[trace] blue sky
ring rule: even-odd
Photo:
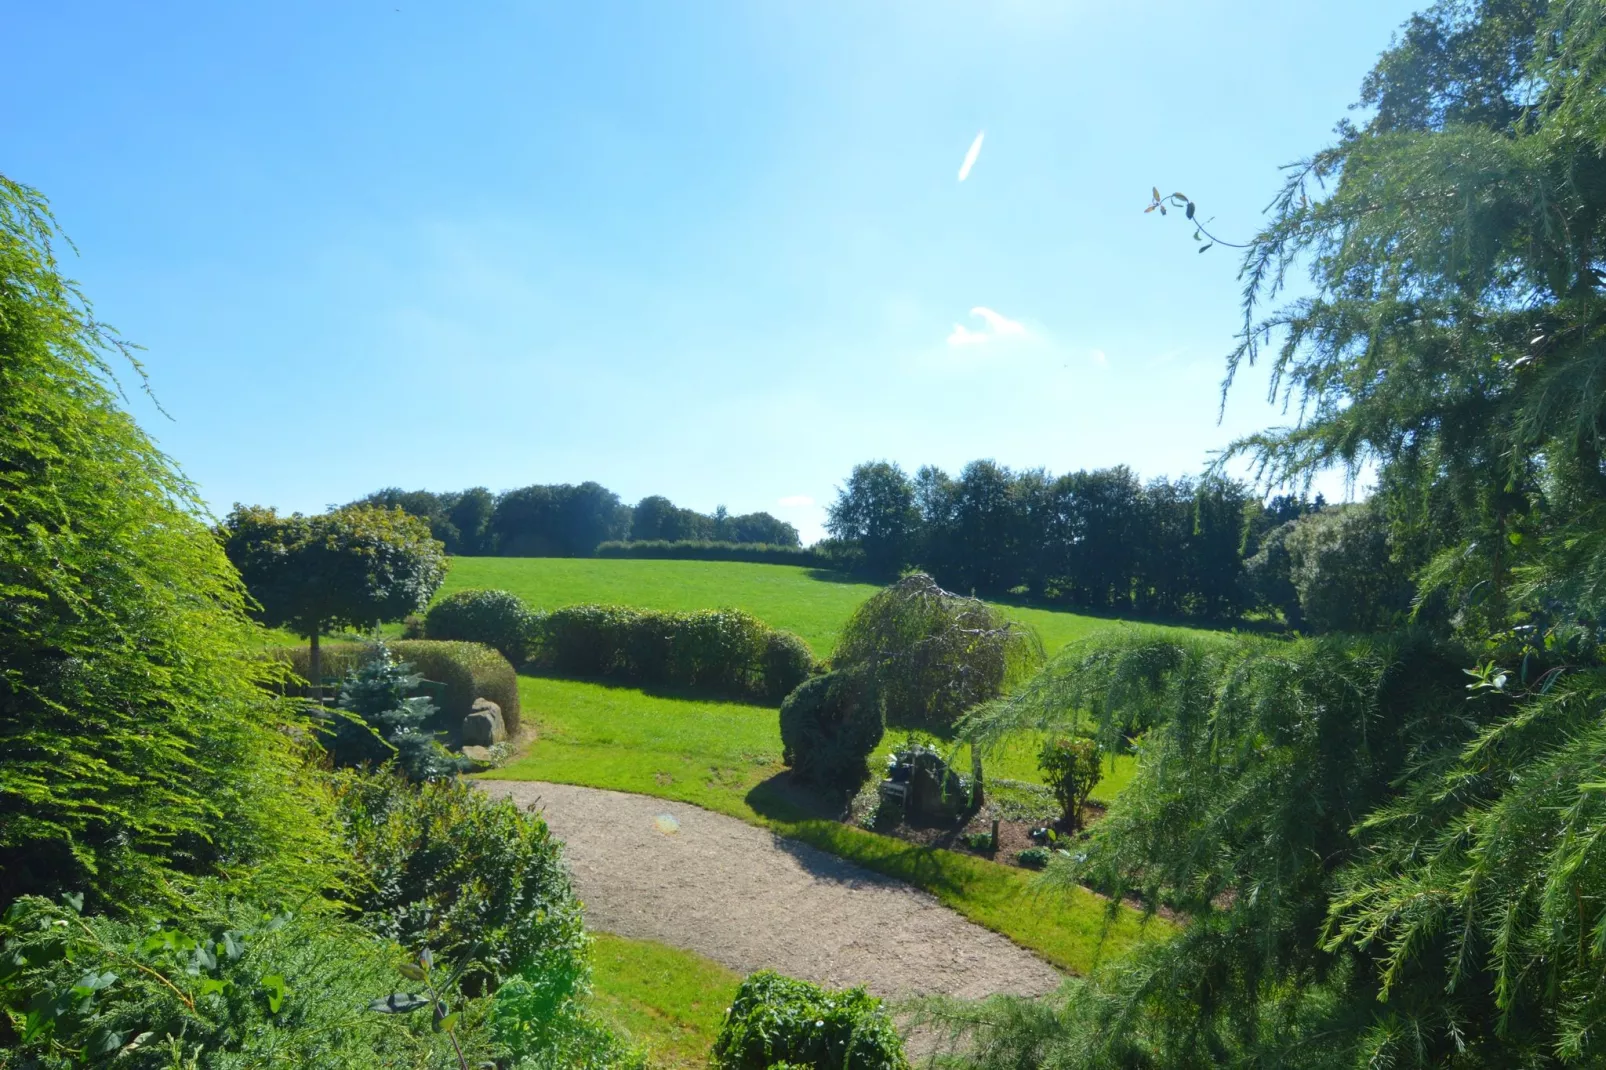
[[[814,537],[836,486],[856,461],[878,458],[957,469],[974,457],[1057,471],[1127,462],[1144,475],[1195,473],[1233,435],[1283,420],[1256,376],[1236,390],[1219,425],[1216,392],[1238,320],[1237,260],[1224,248],[1199,256],[1182,220],[1143,215],[1150,186],[1188,191],[1227,235],[1250,233],[1287,163],[1321,146],[1411,3],[740,2],[534,4],[505,2],[7,3],[0,171],[44,191],[81,254],[69,265],[103,318],[139,344],[169,421],[136,399],[137,415],[220,512],[237,500],[315,511],[386,485],[441,489],[598,479],[630,502],[655,492],[699,509],[770,510]],[[957,171],[980,131],[986,136],[965,182]]]

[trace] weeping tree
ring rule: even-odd
[[[124,409],[118,374],[143,384],[143,373],[117,335],[99,321],[56,260],[61,236],[41,194],[0,175],[0,904],[25,894],[84,893],[93,909],[119,909],[167,899],[202,878],[225,876],[242,895],[254,891],[271,901],[294,902],[334,880],[328,799],[312,782],[301,752],[311,728],[300,711],[270,697],[273,667],[254,656],[244,589],[206,526],[194,489]]]
[[[925,573],[913,573],[862,603],[845,625],[832,661],[837,667],[863,670],[873,680],[890,724],[948,735],[965,712],[1030,676],[1043,660],[1042,644],[1034,633],[985,602],[946,591]],[[972,748],[974,802],[980,803],[983,789],[980,751]]]
[[[1140,716],[1148,721],[1135,778],[1094,833],[1083,861],[1065,860],[1054,875],[1175,904],[1192,918],[1181,936],[1104,968],[1052,1005],[1001,1003],[971,1014],[975,1067],[1258,1064],[1294,1066],[1597,1066],[1606,1055],[1606,656],[1606,6],[1601,0],[1441,2],[1410,20],[1361,88],[1367,121],[1341,126],[1337,141],[1297,166],[1245,253],[1245,326],[1228,371],[1267,361],[1274,390],[1300,417],[1235,445],[1269,483],[1299,484],[1325,468],[1374,465],[1380,477],[1370,505],[1387,524],[1391,563],[1413,577],[1415,630],[1269,644],[1240,638],[1197,643],[1147,641],[1077,652],[1036,689],[1040,702],[992,706],[965,727],[982,735],[1078,708],[1105,734]],[[1283,280],[1308,269],[1307,296],[1283,300]]]

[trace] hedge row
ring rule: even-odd
[[[537,663],[543,670],[569,675],[620,679],[638,684],[704,688],[728,694],[778,701],[810,677],[817,667],[808,645],[796,635],[771,628],[747,613],[732,609],[677,613],[613,605],[584,604],[560,608],[539,621]]]
[[[693,540],[643,540],[639,541],[610,541],[599,544],[594,552],[597,557],[614,558],[675,559],[784,564],[824,568],[834,567],[833,561],[812,549],[759,543],[733,543]]]
[[[509,735],[517,733],[521,718],[516,674],[511,664],[494,650],[477,643],[424,640],[399,640],[386,643],[396,659],[407,663],[427,681],[443,685],[431,695],[440,709],[441,729],[456,734],[476,698],[486,698],[500,706]],[[321,666],[325,683],[335,683],[359,669],[373,648],[361,642],[336,642],[321,645]],[[297,674],[306,679],[310,671],[310,652],[306,646],[273,648],[273,656],[289,663]]]

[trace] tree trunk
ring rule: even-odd
[[[319,629],[315,626],[312,631],[310,638],[309,679],[315,700],[320,706],[323,702],[322,689],[321,655]]]
[[[978,809],[985,803],[982,761],[977,745],[972,744],[970,749],[973,787],[971,803],[973,808]]]

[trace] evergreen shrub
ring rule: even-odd
[[[368,661],[342,684],[338,706],[341,712],[329,715],[323,734],[326,749],[337,766],[379,765],[393,761],[409,779],[422,782],[452,776],[460,771],[460,760],[449,753],[427,729],[437,710],[428,696],[416,694],[421,678],[404,663],[396,661],[384,644],[376,644]]]
[[[714,1070],[768,1070],[780,1064],[819,1070],[906,1070],[908,1064],[899,1035],[880,1003],[861,987],[835,991],[767,970],[748,976],[739,989],[712,1050],[711,1061]]]
[[[424,637],[433,640],[451,640],[475,642],[494,648],[516,667],[527,659],[533,638],[537,616],[522,599],[509,591],[492,589],[469,589],[454,592],[432,605],[424,616]]]
[[[761,656],[761,672],[767,699],[779,702],[812,676],[819,668],[811,649],[801,637],[787,631],[773,630],[765,634],[763,652]]]
[[[500,706],[509,735],[516,734],[520,723],[520,707],[516,672],[508,661],[494,650],[477,643],[428,640],[397,640],[386,645],[396,659],[406,662],[422,678],[421,689],[430,694],[438,707],[436,728],[456,734],[476,698],[486,698]],[[324,678],[340,681],[356,673],[372,655],[372,643],[328,643],[321,649]],[[302,646],[272,648],[271,656],[290,665],[293,671],[304,679],[310,670],[308,649]],[[431,689],[430,683],[442,685]]]
[[[814,670],[814,659],[802,639],[771,628],[750,615],[733,608],[680,613],[607,605],[584,604],[560,608],[540,618],[537,662],[543,669],[566,675],[612,678],[640,685],[698,688],[734,696],[773,700]]]
[[[589,976],[581,912],[561,860],[561,845],[538,815],[522,813],[510,799],[494,799],[461,780],[439,781],[413,786],[394,774],[345,774],[339,779],[338,813],[361,879],[350,895],[365,926],[416,954],[427,947],[442,965],[459,972],[467,991],[488,991],[516,973],[544,987],[555,1008],[567,1007],[582,996]]]
[[[784,761],[802,781],[845,790],[855,789],[869,777],[868,759],[883,738],[884,724],[881,706],[864,673],[841,670],[809,679],[791,693],[782,704],[779,715]]]

